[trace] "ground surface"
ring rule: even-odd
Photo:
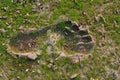
[[[32,0],[16,2],[12,2],[11,0],[1,0],[0,3],[0,80],[120,80],[120,26],[120,1],[118,0],[111,1],[109,0],[55,0],[41,0],[40,2]],[[62,57],[56,60],[57,55],[56,54],[48,55],[46,51],[46,46],[43,46],[43,50],[41,54],[35,61],[27,59],[28,58],[14,58],[5,50],[7,49],[6,45],[8,41],[11,36],[23,31],[28,30],[40,29],[41,27],[56,23],[67,18],[68,18],[73,21],[75,21],[80,25],[88,25],[89,27],[90,34],[95,37],[96,45],[93,51],[86,54],[91,54],[88,58],[81,60],[77,63],[73,63],[70,58]],[[40,41],[39,38],[38,41]]]

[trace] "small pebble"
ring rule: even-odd
[[[37,55],[33,53],[32,55],[32,53],[27,56],[29,59],[35,60],[37,57]]]
[[[74,74],[69,78],[73,79],[77,77],[78,75],[79,74]]]
[[[6,20],[8,18],[5,16],[0,16],[0,20]]]
[[[27,72],[30,70],[28,69],[24,70]]]

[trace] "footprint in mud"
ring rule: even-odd
[[[94,45],[94,41],[92,36],[89,34],[88,27],[85,25],[80,25],[80,26],[75,23],[71,21],[64,21],[62,22],[61,22],[52,26],[48,26],[43,28],[39,30],[32,31],[28,31],[20,33],[19,33],[11,38],[7,47],[8,47],[7,51],[13,55],[21,56],[25,56],[29,58],[34,60],[36,59],[38,54],[40,54],[42,46],[46,45],[50,47],[51,45],[51,49],[54,50],[54,49],[57,50],[61,51],[63,50],[68,54],[63,54],[67,57],[74,57],[75,59],[75,56],[81,53],[87,52],[93,49]],[[73,52],[78,53],[76,54],[70,54],[68,53]]]

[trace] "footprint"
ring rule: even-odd
[[[45,27],[39,30],[30,31],[22,32],[21,32],[14,36],[10,39],[8,44],[7,47],[7,51],[13,55],[20,56],[25,56],[31,59],[35,60],[37,57],[38,52],[39,54],[40,48],[37,48],[37,46],[43,46],[45,42],[46,41],[53,40],[51,39],[53,36],[54,40],[50,42],[54,42],[54,45],[51,47],[56,47],[57,41],[59,41],[60,37],[62,38],[65,39],[65,42],[60,46],[65,48],[64,49],[66,48],[64,47],[66,44],[67,49],[71,50],[72,51],[73,51],[78,54],[78,53],[82,53],[87,52],[93,49],[94,47],[94,43],[95,45],[93,38],[89,33],[88,28],[88,26],[84,25],[80,25],[80,26],[74,22],[70,21],[64,21],[62,22],[61,22],[57,24],[50,26]],[[47,33],[48,30],[51,30],[54,34],[56,33],[60,35],[61,36],[59,37],[55,35],[49,37],[51,38],[48,38]],[[71,54],[69,55],[70,54],[66,55],[67,57],[69,56],[76,57],[73,55],[77,55],[75,54]],[[64,51],[68,53],[70,52],[67,52],[67,50]],[[37,40],[35,39],[40,38]],[[42,38],[45,37],[44,39]]]

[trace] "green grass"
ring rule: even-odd
[[[83,74],[84,76],[79,75],[75,78],[72,80],[90,80],[91,78],[101,80],[118,80],[120,79],[115,79],[108,74],[107,75],[107,71],[106,67],[110,69],[111,70],[115,70],[119,72],[119,67],[120,63],[114,64],[112,64],[111,60],[113,59],[117,60],[120,55],[119,51],[120,52],[119,48],[120,42],[120,12],[116,12],[120,9],[119,0],[110,1],[100,0],[76,0],[76,4],[71,0],[61,0],[57,3],[53,0],[40,0],[40,2],[44,5],[48,3],[49,3],[49,7],[45,13],[43,15],[43,13],[39,11],[35,13],[31,11],[32,5],[35,4],[34,1],[31,0],[23,6],[23,2],[21,3],[12,3],[11,0],[0,0],[0,16],[5,16],[8,18],[5,20],[0,19],[0,29],[4,29],[7,31],[4,33],[0,31],[0,71],[3,76],[1,78],[0,76],[0,80],[5,80],[9,79],[12,80],[16,80],[18,76],[19,78],[20,76],[20,80],[26,80],[29,76],[34,80],[70,80],[70,76],[76,73]],[[50,24],[56,23],[56,22],[61,16],[65,17],[77,22],[78,24],[82,24],[89,25],[90,27],[91,34],[95,36],[96,40],[96,44],[95,49],[93,52],[89,52],[93,55],[92,56],[84,60],[79,63],[74,63],[68,58],[62,57],[56,61],[54,62],[55,66],[57,66],[57,70],[52,69],[54,68],[49,68],[47,65],[49,64],[51,59],[54,59],[52,58],[57,56],[55,55],[48,55],[46,52],[46,45],[43,45],[42,50],[42,54],[34,61],[30,60],[26,58],[13,58],[6,50],[6,45],[3,44],[7,44],[9,39],[8,36],[13,35],[14,35],[20,31],[18,27],[23,26],[25,29],[27,25],[29,29],[32,26],[37,29],[43,26],[46,26]],[[107,37],[106,42],[101,40],[98,30],[102,28],[101,26],[103,23],[106,33],[105,32],[106,39]],[[106,20],[105,24],[103,21],[95,22],[95,21],[94,17],[98,15],[98,14],[102,14]],[[107,6],[102,12],[97,11],[97,9],[105,3],[113,3]],[[60,40],[58,43],[58,47],[62,47],[61,46],[64,42],[64,40]],[[59,25],[60,29],[64,29],[64,24]],[[116,22],[118,27],[114,27],[114,19]],[[97,46],[100,42],[102,45],[102,47]],[[111,48],[115,49],[115,51],[112,51],[108,49]],[[15,12],[18,8],[20,13]],[[50,13],[52,13],[50,17],[49,19],[48,17]],[[10,29],[7,24],[7,22],[11,27]],[[110,44],[109,41],[110,40],[113,40]],[[117,56],[113,56],[112,54],[116,54]],[[89,24],[90,21],[93,24]],[[15,33],[13,29],[17,31]],[[25,70],[30,69],[27,71]],[[6,10],[3,9],[6,8]]]

